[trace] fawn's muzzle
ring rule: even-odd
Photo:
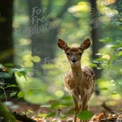
[[[74,64],[77,60],[77,57],[76,56],[72,56],[71,59],[71,60]]]

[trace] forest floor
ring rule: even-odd
[[[42,105],[36,105],[25,102],[20,100],[17,100],[13,99],[15,100],[6,101],[5,103],[7,107],[11,112],[15,112],[20,115],[24,115],[24,117],[26,117],[30,118],[36,122],[72,122],[73,114],[67,115],[67,113],[65,117],[59,117],[67,112],[63,112],[69,110],[65,108],[62,113],[62,110],[53,110],[46,106]],[[107,101],[105,102],[103,102],[98,99],[96,103],[96,100],[94,101],[95,105],[90,105],[89,110],[93,112],[93,116],[92,119],[88,122],[122,122],[122,100],[116,100],[112,99],[111,102],[107,103]],[[27,122],[23,120],[24,121],[17,121],[20,122]],[[47,115],[48,113],[48,117],[44,117]],[[99,103],[101,104],[96,104]]]

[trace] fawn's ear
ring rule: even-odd
[[[80,46],[81,48],[81,49],[85,50],[85,49],[89,48],[89,47],[91,43],[90,39],[87,39],[83,41]]]
[[[69,48],[66,42],[61,39],[60,40],[59,38],[57,43],[59,48],[64,49],[62,50],[67,50],[65,49]]]

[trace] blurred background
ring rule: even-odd
[[[6,99],[14,97],[22,98],[31,103],[37,104],[41,104],[46,103],[53,100],[62,101],[62,104],[72,104],[72,100],[64,88],[63,80],[66,73],[70,68],[69,64],[62,50],[57,47],[57,41],[59,37],[64,40],[71,46],[75,45],[79,45],[84,39],[89,38],[92,40],[92,44],[90,48],[83,55],[82,61],[82,65],[86,65],[91,67],[95,71],[96,77],[96,83],[95,92],[90,103],[94,106],[94,100],[99,99],[105,101],[111,99],[120,100],[122,93],[122,68],[121,70],[122,62],[122,1],[120,0],[62,0],[61,1],[55,0],[4,0],[0,5],[0,43],[1,41],[0,50],[0,99]]]

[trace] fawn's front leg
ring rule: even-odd
[[[85,95],[83,100],[81,100],[81,104],[82,104],[80,107],[80,111],[87,110],[88,110],[88,103],[89,97],[86,95]],[[88,120],[80,120],[80,122],[88,122]]]
[[[74,118],[74,122],[77,122],[77,115],[79,112],[79,108],[78,103],[76,97],[72,95],[74,103],[74,109],[75,113]]]

